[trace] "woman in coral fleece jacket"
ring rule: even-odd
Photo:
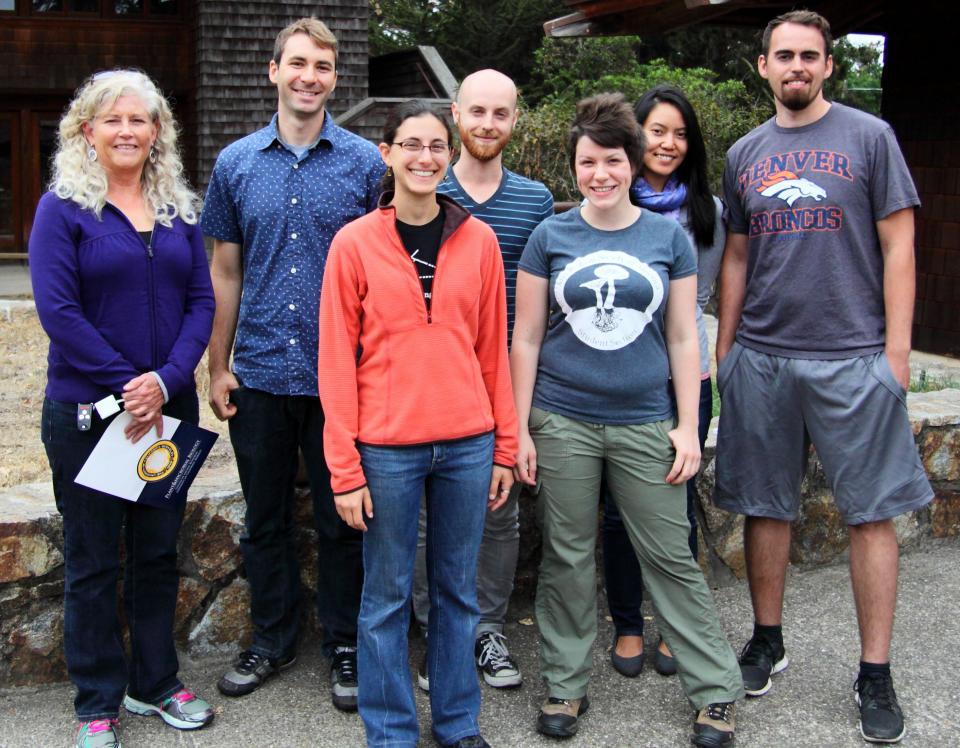
[[[509,375],[503,265],[495,235],[490,228],[435,190],[449,166],[452,136],[449,125],[423,101],[401,104],[388,119],[380,152],[388,168],[380,209],[344,227],[334,238],[325,270],[320,309],[319,389],[326,420],[324,443],[339,515],[352,527],[364,530],[364,578],[358,637],[359,705],[369,745],[417,746],[419,732],[406,648],[420,500],[426,492],[428,517],[427,550],[431,610],[428,645],[433,734],[442,745],[485,747],[478,725],[480,697],[473,659],[474,630],[479,620],[474,577],[486,510],[501,505],[508,497],[517,445],[517,425]]]

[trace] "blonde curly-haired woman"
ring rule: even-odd
[[[29,259],[37,312],[50,341],[41,433],[50,464],[57,507],[63,517],[65,554],[64,642],[68,673],[76,688],[75,709],[80,723],[74,740],[77,748],[107,748],[120,745],[118,714],[121,703],[133,714],[156,715],[177,729],[201,728],[215,716],[210,705],[187,690],[179,679],[172,631],[178,584],[176,543],[184,509],[154,508],[120,500],[73,482],[108,423],[97,416],[82,424],[78,406],[120,395],[132,420],[124,434],[135,442],[152,429],[162,433],[162,413],[196,424],[199,406],[192,374],[209,340],[214,310],[214,298],[201,234],[196,225],[198,200],[183,180],[175,124],[168,104],[149,77],[137,71],[116,70],[96,74],[82,85],[61,121],[51,189],[40,200],[29,244]],[[121,532],[125,541],[124,601],[130,638],[130,658],[125,655],[117,604]]]

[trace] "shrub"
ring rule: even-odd
[[[765,104],[758,107],[742,82],[734,80],[718,81],[714,72],[701,68],[682,69],[670,67],[662,59],[643,64],[633,64],[631,73],[575,78],[564,72],[564,88],[554,87],[539,105],[524,111],[505,157],[508,167],[524,175],[544,182],[558,200],[580,200],[569,171],[564,146],[567,131],[575,110],[576,100],[603,91],[620,91],[632,102],[654,85],[668,82],[684,91],[697,111],[707,145],[709,174],[712,188],[719,195],[725,153],[737,139],[772,115],[772,107]]]

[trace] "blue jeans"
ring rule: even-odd
[[[476,571],[493,463],[493,434],[463,440],[412,447],[359,446],[361,459],[373,503],[373,514],[363,541],[364,580],[358,638],[359,710],[365,726],[368,746],[417,746],[419,734],[407,647],[421,493],[425,491],[427,504],[427,571],[431,610],[427,648],[433,734],[444,745],[478,733],[480,695],[473,654],[474,634],[479,618],[476,594]]]
[[[363,577],[361,533],[348,527],[337,514],[323,451],[323,413],[318,397],[277,395],[241,386],[230,394],[238,413],[228,422],[246,506],[245,531],[240,541],[246,575],[251,588],[251,618],[254,628],[253,652],[275,658],[295,653],[299,631],[301,594],[300,568],[297,555],[294,483],[298,467],[298,450],[302,450],[309,477],[317,536],[319,566],[316,601],[319,620],[323,627],[323,652],[330,657],[337,646],[356,646],[356,625]]]
[[[43,400],[41,434],[51,468],[56,505],[63,518],[65,561],[64,602],[64,645],[68,674],[77,691],[74,710],[80,720],[116,717],[125,691],[141,701],[156,702],[182,689],[173,637],[174,618],[179,577],[177,570],[177,539],[184,508],[175,511],[128,502],[74,483],[74,479],[110,422],[94,416],[90,431],[77,430],[77,404]],[[126,659],[117,605],[117,582],[120,572],[120,538],[122,532],[125,546],[124,603],[130,636],[130,660]],[[195,391],[174,397],[163,409],[164,414],[196,424],[199,410]]]
[[[603,565],[608,604],[617,637],[631,635],[642,636],[644,628],[641,606],[643,602],[643,589],[641,569],[614,500],[604,482],[602,493],[604,497],[604,513],[602,523]],[[701,380],[698,432],[701,451],[704,447],[712,415],[713,398],[711,380]],[[689,545],[692,557],[697,561],[698,555],[697,522],[695,510],[697,495],[695,479],[687,481],[687,517],[690,523]]]

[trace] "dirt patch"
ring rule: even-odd
[[[49,467],[40,436],[40,416],[46,382],[46,365],[48,339],[40,325],[35,312],[29,309],[15,309],[7,316],[0,313],[0,456],[0,488],[49,479]],[[208,381],[205,355],[197,371],[197,383],[200,400],[200,422],[203,427],[221,434],[207,460],[215,464],[223,464],[233,460],[226,424],[217,421],[206,402]]]

